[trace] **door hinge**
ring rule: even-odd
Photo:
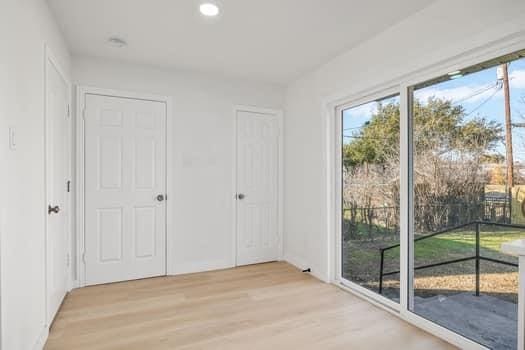
[[[66,114],[67,112],[66,118],[69,119],[71,115],[70,106],[71,105],[67,104],[66,109]]]
[[[70,265],[70,255],[68,252],[66,255],[66,267],[69,267]]]
[[[82,255],[82,262],[85,264],[86,263],[86,259],[85,252],[83,252]]]
[[[70,193],[70,189],[71,185],[70,187],[71,183],[71,180],[67,180],[66,185],[66,189],[67,193]]]
[[[86,117],[86,108],[84,107],[82,111],[82,119],[84,119],[85,121]]]

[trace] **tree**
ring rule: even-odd
[[[431,97],[426,103],[416,100],[414,104],[414,138],[415,150],[420,153],[424,153],[430,150],[436,154],[441,154],[449,152],[458,152],[469,153],[479,156],[487,156],[495,147],[498,141],[502,140],[502,127],[497,123],[481,117],[475,117],[466,121],[464,108],[460,105],[455,105],[450,101]],[[399,106],[396,102],[384,105],[380,104],[370,120],[361,130],[352,135],[352,141],[343,145],[344,166],[354,166],[358,164],[381,164],[399,154]]]
[[[486,175],[481,165],[489,159],[498,158],[494,153],[497,143],[503,139],[502,126],[479,116],[468,118],[462,106],[455,105],[450,101],[430,97],[426,102],[415,101],[413,108],[414,114],[413,130],[414,150],[414,200],[416,229],[420,232],[427,232],[479,219],[483,209],[482,204]],[[383,208],[390,208],[395,217],[392,222],[399,223],[399,120],[400,116],[398,103],[379,104],[368,123],[352,135],[351,142],[343,144],[344,180],[343,200],[348,216],[348,232],[350,237],[365,233],[372,240],[372,227],[382,226],[384,221],[379,215],[386,212]],[[358,229],[358,222],[369,228],[364,232]]]
[[[506,180],[505,174],[502,168],[502,166],[496,166],[490,170],[489,175],[490,176],[489,183],[492,185],[504,185]]]
[[[394,156],[399,153],[399,105],[395,103],[391,103],[384,105],[379,105],[377,111],[366,125],[361,130],[352,135],[352,142],[348,143],[343,146],[343,158],[345,166],[354,166],[358,164],[373,163],[377,164],[383,163]]]

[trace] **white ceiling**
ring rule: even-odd
[[[432,3],[435,0],[369,0],[365,1],[349,0],[220,0],[222,14],[219,19],[209,21],[198,14],[199,0],[48,0],[66,38],[73,54],[110,58],[165,67],[173,67],[260,81],[285,84],[361,42],[366,40]],[[128,48],[118,49],[108,46],[106,41],[109,36],[123,37],[128,43]]]

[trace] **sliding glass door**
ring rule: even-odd
[[[367,289],[380,294],[394,301],[399,302],[399,152],[399,94],[348,108],[342,109],[342,251],[342,277]]]
[[[517,259],[501,252],[501,243],[525,237],[525,123],[525,59],[512,55],[457,71],[415,86],[411,94],[413,203],[412,254],[413,259],[410,306],[411,311],[429,320],[493,349],[515,349],[517,330]]]
[[[518,259],[501,251],[503,243],[525,238],[525,51],[520,51],[458,70],[416,84],[400,85],[399,93],[360,103],[343,105],[337,109],[340,120],[340,192],[341,196],[340,245],[340,279],[348,286],[397,310],[403,315],[422,323],[435,323],[467,339],[493,349],[516,349],[517,338]]]

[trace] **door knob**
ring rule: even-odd
[[[164,201],[165,197],[164,195],[160,194],[156,196],[157,201],[161,202]]]
[[[60,209],[58,205],[53,207],[50,205],[48,205],[48,215],[52,214],[53,213],[58,214],[60,211]]]
[[[239,194],[238,195],[238,199],[242,200],[243,199],[245,198],[245,195],[241,193]]]

